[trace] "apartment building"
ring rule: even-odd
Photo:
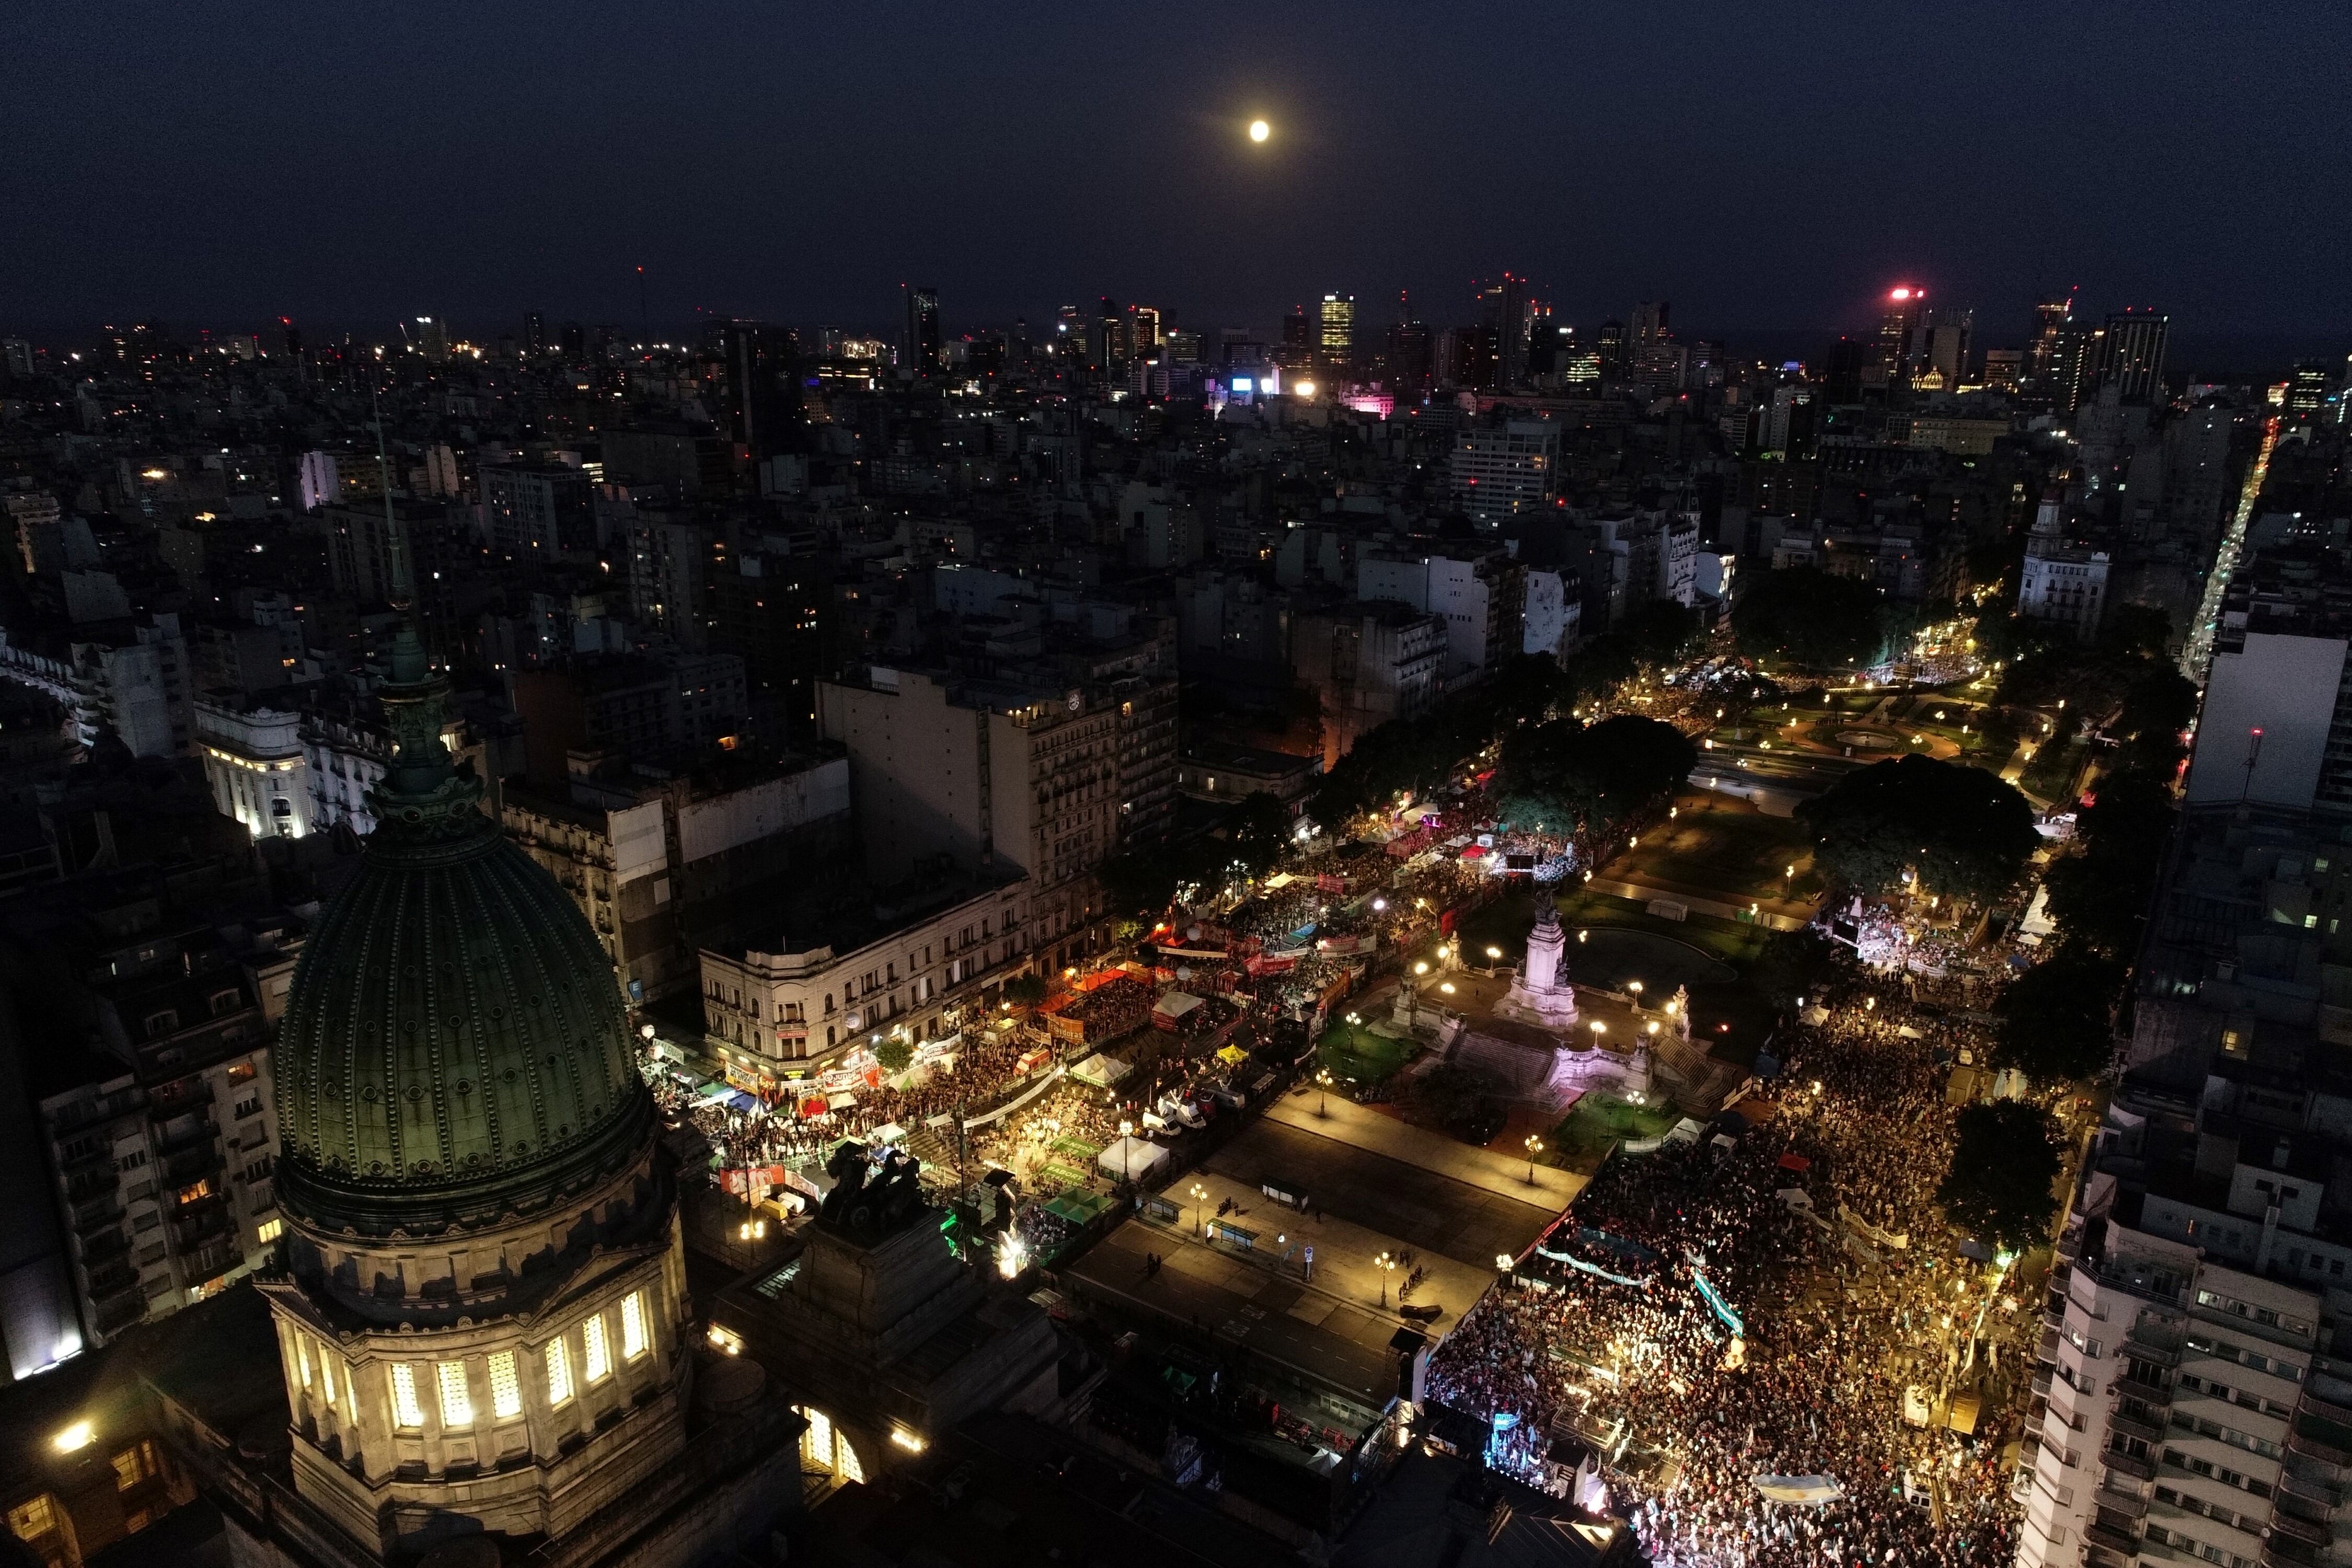
[[[1034,945],[1057,965],[1083,952],[1084,931],[1101,908],[1092,876],[1121,842],[1123,803],[1142,798],[1158,809],[1159,792],[1173,788],[1174,733],[1157,695],[1121,698],[1111,686],[1092,696],[1083,686],[1052,692],[1008,681],[950,682],[943,676],[871,666],[862,680],[819,683],[819,713],[824,734],[847,748],[856,816],[871,878],[885,884],[905,881],[925,864],[942,858],[961,869],[1028,877]]]
[[[310,831],[316,807],[300,714],[257,700],[244,700],[231,692],[212,692],[195,701],[197,751],[220,812],[244,825],[253,837],[300,837]]]
[[[1002,984],[1032,968],[1031,886],[1027,879],[996,879],[935,871],[892,888],[807,902],[771,942],[700,952],[706,1031],[739,1088],[769,1089],[791,1066],[820,1060],[856,1044],[878,1045],[887,1037],[913,1043],[950,1037],[994,1005]]]
[[[632,1005],[653,1001],[694,984],[698,950],[769,914],[794,883],[820,878],[852,854],[849,763],[842,758],[803,758],[776,763],[715,763],[683,773],[647,764],[598,769],[595,757],[580,755],[572,781],[559,792],[520,778],[507,781],[496,812],[508,835],[570,892],[598,935]]]
[[[2035,1399],[2040,1426],[2025,1442],[2030,1483],[2017,1562],[2024,1568],[2199,1562],[2231,1568],[2273,1568],[2343,1560],[2334,1521],[2352,1456],[2352,1385],[2324,1359],[2323,1299],[2313,1291],[2210,1262],[2196,1245],[2148,1234],[2108,1214],[2069,1229],[2076,1247],[2054,1276]]]

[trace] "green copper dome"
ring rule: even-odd
[[[281,1200],[294,1216],[333,1230],[426,1229],[530,1209],[632,1160],[654,1133],[650,1100],[639,1078],[611,966],[583,914],[551,876],[513,846],[478,808],[479,784],[453,771],[438,734],[444,692],[410,633],[404,633],[383,698],[398,743],[393,766],[373,800],[378,819],[359,873],[322,914],[297,968],[274,1058],[281,1131]]]

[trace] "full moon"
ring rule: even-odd
[[[1251,121],[1248,132],[1250,139],[1255,142],[1265,142],[1270,137],[1270,127],[1268,122],[1261,119]]]

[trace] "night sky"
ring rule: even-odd
[[[1658,5],[851,7],[804,4],[129,5],[31,0],[0,15],[0,329],[68,331],[134,314],[240,331],[272,317],[382,333],[398,315],[445,313],[462,335],[515,331],[522,310],[635,327],[640,262],[658,329],[707,311],[885,329],[902,279],[936,284],[950,333],[1106,294],[1160,305],[1182,325],[1271,327],[1286,305],[1333,287],[1356,292],[1366,326],[1385,324],[1401,285],[1433,323],[1470,319],[1470,279],[1509,267],[1580,324],[1662,296],[1694,332],[1866,327],[1876,290],[1904,280],[1978,310],[1979,342],[2019,341],[2035,291],[2079,284],[2083,308],[2164,307],[2180,335],[2292,335],[2338,351],[2349,328],[2352,6],[2215,5],[1827,6]],[[1262,150],[1243,134],[1254,114],[1276,128]]]

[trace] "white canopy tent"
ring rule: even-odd
[[[1130,1135],[1119,1138],[1101,1150],[1097,1158],[1097,1166],[1107,1174],[1123,1181],[1142,1181],[1148,1179],[1171,1158],[1168,1150],[1143,1139]]]

